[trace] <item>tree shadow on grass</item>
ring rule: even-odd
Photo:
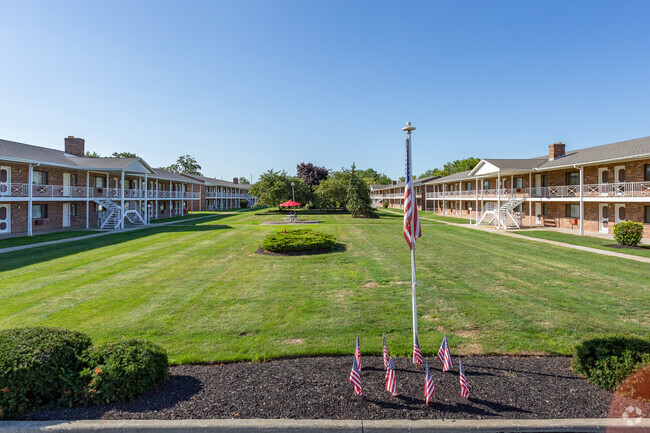
[[[187,401],[203,389],[201,382],[196,377],[181,375],[172,375],[168,380],[158,387],[138,397],[130,402],[121,402],[98,406],[65,408],[59,408],[34,411],[26,415],[23,419],[34,420],[60,420],[101,419],[105,413],[119,414],[124,418],[129,418],[129,414],[141,414],[149,412],[159,412],[173,407],[182,402]]]
[[[88,251],[148,237],[149,236],[164,233],[205,232],[232,229],[230,225],[221,225],[205,224],[206,220],[193,222],[189,221],[183,223],[160,226],[152,225],[142,229],[110,233],[109,234],[88,239],[73,239],[68,242],[31,248],[7,253],[0,254],[0,272],[16,269],[34,264]]]

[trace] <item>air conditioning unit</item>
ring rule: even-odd
[[[40,219],[36,219],[35,221],[34,219],[33,225],[36,226],[40,226],[44,225],[44,220]]]

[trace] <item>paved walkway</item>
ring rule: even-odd
[[[126,232],[151,228],[154,227],[163,226],[213,217],[217,215],[230,214],[240,211],[231,211],[212,215],[200,216],[193,218],[182,219],[161,223],[153,223],[148,225],[136,227],[132,227],[120,230],[112,230],[74,237],[37,243],[4,248],[0,249],[0,254],[12,252],[26,249],[75,241],[89,239],[97,237]]]
[[[500,419],[476,420],[331,420],[315,419],[311,420],[277,419],[242,419],[184,420],[118,420],[50,421],[12,421],[0,422],[0,432],[26,433],[49,432],[109,432],[113,433],[130,432],[172,432],[176,433],[215,432],[288,432],[299,433],[326,432],[366,433],[375,432],[387,433],[392,432],[450,432],[454,433],[469,432],[546,432],[650,432],[650,420],[638,418],[625,420],[621,418],[604,419],[576,419],[522,420]]]
[[[570,244],[562,242],[536,238],[517,234],[515,233],[504,230],[496,230],[490,226],[478,226],[471,224],[464,224],[454,223],[437,219],[420,216],[420,219],[442,223],[449,225],[491,233],[521,239],[574,249],[598,254],[608,256],[621,258],[644,263],[650,263],[650,258],[641,256],[637,256],[605,250],[583,246]],[[403,215],[402,213],[386,210],[385,211],[397,214]]]

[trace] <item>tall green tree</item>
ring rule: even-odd
[[[101,157],[98,153],[94,152],[86,151],[85,154],[86,157],[97,158]]]
[[[312,191],[302,178],[288,176],[287,171],[274,171],[272,169],[261,175],[257,182],[251,186],[250,194],[258,197],[258,203],[274,207],[293,198],[291,182],[294,182],[295,196],[296,201],[302,204],[312,202]]]
[[[179,156],[177,162],[167,167],[162,167],[162,169],[169,171],[173,173],[185,174],[189,174],[201,176],[201,167],[196,160],[196,159],[189,155]]]
[[[246,178],[242,176],[241,178],[240,176],[238,180],[239,184],[246,185],[250,184],[250,181]]]
[[[331,209],[339,207],[350,211],[353,217],[366,217],[373,216],[374,212],[371,205],[369,184],[361,177],[354,164],[350,169],[344,168],[338,171],[331,172],[328,178],[320,183],[315,192],[315,200],[318,207],[325,209]]]
[[[364,170],[357,170],[358,175],[369,185],[387,185],[392,183],[392,179],[383,173],[380,173],[375,170],[371,168]]]

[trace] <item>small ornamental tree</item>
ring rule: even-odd
[[[634,246],[638,245],[642,237],[643,231],[643,224],[638,222],[624,221],[617,224],[613,227],[613,232],[614,238],[619,244],[629,246]]]

